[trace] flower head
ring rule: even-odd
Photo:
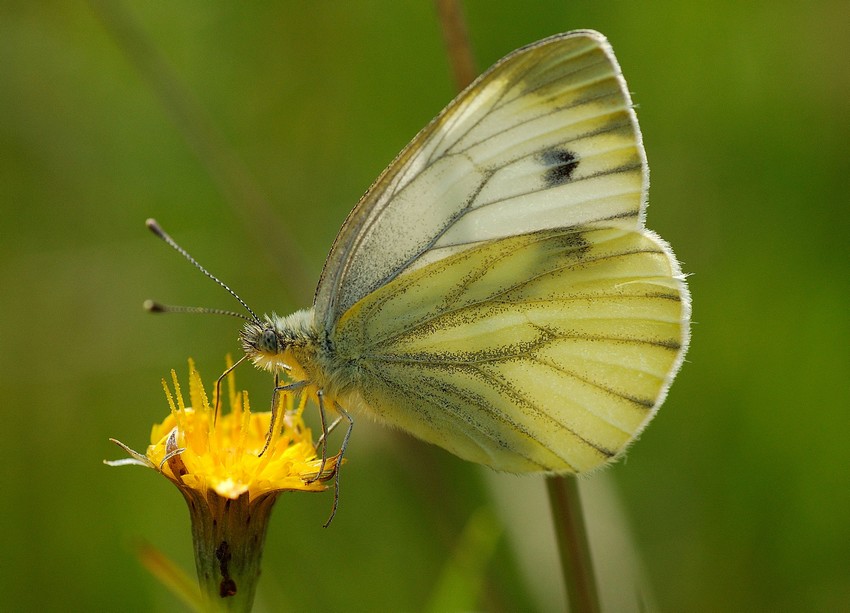
[[[190,489],[205,496],[210,491],[221,497],[234,500],[244,495],[251,501],[262,495],[287,491],[323,491],[328,488],[324,483],[336,470],[336,458],[328,458],[320,476],[321,460],[317,455],[310,428],[305,425],[302,416],[305,397],[296,408],[293,396],[281,394],[278,410],[280,427],[270,430],[272,416],[271,412],[251,413],[247,391],[236,392],[232,373],[228,378],[230,412],[216,415],[215,402],[211,403],[195,365],[190,359],[189,388],[189,404],[185,400],[176,373],[172,370],[173,393],[166,381],[162,382],[170,408],[170,414],[160,423],[152,427],[150,443],[144,456],[115,440],[133,459],[109,464],[141,464],[156,469],[182,489]]]
[[[175,484],[189,504],[197,572],[204,596],[213,608],[223,606],[229,610],[250,610],[259,570],[265,533],[272,508],[278,495],[285,491],[321,492],[327,489],[325,482],[335,475],[339,457],[327,458],[324,462],[317,455],[311,432],[302,419],[305,400],[303,396],[296,407],[293,395],[281,394],[276,414],[280,417],[273,426],[271,412],[251,413],[247,392],[236,392],[233,373],[228,376],[230,412],[220,415],[216,397],[210,402],[194,363],[189,361],[189,405],[185,400],[176,373],[172,371],[172,389],[162,380],[171,413],[162,422],[153,426],[149,445],[144,455],[115,440],[128,454],[130,458],[106,463],[110,465],[138,464],[156,470]]]

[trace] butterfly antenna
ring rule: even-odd
[[[251,318],[241,313],[223,309],[202,307],[167,305],[151,300],[146,300],[143,305],[144,309],[152,313],[180,313],[207,314],[226,315],[242,319],[251,322],[256,321]]]
[[[205,275],[227,291],[242,305],[251,316],[250,320],[256,323],[260,323],[258,316],[235,291],[211,273],[198,262],[172,238],[164,231],[153,218],[146,220],[146,225],[154,234],[179,253]],[[148,300],[145,304],[146,309],[152,312],[193,312],[225,314],[240,317],[247,320],[248,318],[233,312],[214,309],[206,309],[199,307],[173,307],[156,303]]]

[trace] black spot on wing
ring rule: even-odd
[[[585,236],[583,232],[579,230],[566,231],[562,234],[552,234],[548,240],[554,245],[558,247],[564,255],[569,254],[574,254],[576,258],[582,258],[590,249],[592,245]]]
[[[541,154],[541,161],[547,168],[544,174],[544,179],[547,187],[551,188],[569,182],[572,178],[573,173],[579,164],[579,159],[577,154],[566,149],[556,149],[547,150]]]

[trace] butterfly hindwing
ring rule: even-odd
[[[676,264],[665,245],[647,231],[573,228],[541,231],[484,243],[400,276],[360,301],[342,317],[334,337],[339,358],[357,363],[362,399],[377,416],[467,459],[513,472],[536,470],[581,473],[618,455],[653,416],[681,359],[687,314],[687,293]]]

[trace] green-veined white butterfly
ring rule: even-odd
[[[649,175],[638,125],[620,68],[606,39],[595,31],[578,31],[550,37],[510,53],[482,75],[421,131],[381,175],[345,220],[323,269],[312,308],[286,316],[251,317],[240,334],[245,354],[259,367],[289,376],[289,389],[307,393],[348,417],[347,409],[359,410],[467,459],[502,471],[572,473],[588,471],[617,457],[653,417],[683,359],[689,336],[689,295],[680,267],[668,245],[643,225]]]

